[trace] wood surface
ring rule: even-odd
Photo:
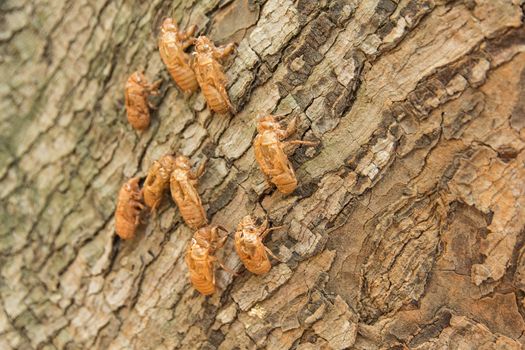
[[[236,0],[182,1],[80,0],[5,0],[0,2],[0,235],[0,349],[8,349],[442,349],[521,349],[525,344],[525,47],[524,6],[522,0]],[[151,164],[166,153],[186,154],[194,164],[209,159],[198,187],[211,224],[224,226],[232,232],[247,213],[287,228],[272,232],[265,244],[281,258],[267,275],[254,276],[242,267],[230,238],[218,255],[239,277],[217,270],[217,294],[203,298],[190,285],[183,254],[193,233],[185,224],[168,194],[153,220],[139,229],[134,240],[123,242],[114,237],[114,211],[119,188],[129,177],[145,177]],[[235,41],[238,50],[225,64],[229,97],[238,114],[221,116],[210,112],[200,91],[188,98],[175,86],[161,60],[157,48],[158,29],[164,17],[173,16],[183,28],[195,24],[219,46]],[[287,196],[268,186],[255,161],[252,145],[258,113],[287,114],[298,117],[298,131],[293,138],[321,141],[316,148],[297,147],[291,157],[300,186]],[[129,74],[143,67],[149,82],[164,78],[148,130],[137,134],[126,121],[124,86]]]

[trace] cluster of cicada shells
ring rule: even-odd
[[[143,216],[143,211],[146,207],[153,216],[160,205],[166,191],[169,187],[173,199],[177,205],[184,221],[191,229],[197,229],[207,224],[206,216],[197,188],[198,179],[204,171],[205,164],[203,161],[196,172],[192,170],[189,159],[184,156],[175,157],[171,155],[166,155],[154,162],[150,168],[142,188],[140,188],[140,178],[133,178],[126,182],[120,189],[115,217],[116,232],[123,239],[133,239]]]
[[[159,54],[171,76],[179,88],[187,95],[191,94],[200,88],[210,109],[215,112],[222,114],[233,111],[233,107],[230,101],[226,88],[227,80],[220,62],[232,53],[235,48],[234,43],[218,47],[205,36],[193,37],[198,27],[192,26],[185,31],[180,29],[171,18],[166,18],[162,24],[158,40]],[[150,84],[146,78],[144,72],[136,71],[129,77],[125,87],[125,102],[128,122],[137,130],[146,130],[150,124],[150,109],[155,109],[148,100],[149,96],[157,94],[161,81]],[[193,53],[186,53],[187,49],[192,46],[196,49]]]
[[[195,231],[186,251],[185,260],[187,264],[191,283],[202,295],[209,295],[215,292],[215,262],[230,273],[237,274],[224,266],[215,255],[216,251],[223,247],[229,236],[228,230],[223,227],[209,224],[198,190],[198,180],[205,170],[205,161],[193,170],[189,159],[183,156],[166,155],[153,162],[141,187],[141,179],[136,177],[125,182],[119,192],[115,215],[116,233],[123,239],[133,239],[146,211],[154,218],[168,188],[186,225]],[[227,81],[220,62],[234,51],[234,44],[217,47],[205,36],[195,37],[196,25],[181,31],[170,17],[162,22],[158,43],[160,56],[175,83],[186,94],[191,94],[200,88],[211,110],[218,113],[235,112],[225,88]],[[288,146],[294,144],[316,145],[316,142],[297,140],[285,141],[296,129],[296,119],[291,120],[285,129],[278,121],[279,117],[268,115],[257,118],[257,135],[253,142],[256,160],[268,183],[284,194],[292,193],[298,186],[294,170],[287,154]],[[267,220],[258,226],[252,216],[247,215],[239,223],[234,234],[235,250],[246,269],[255,274],[265,274],[272,268],[268,255],[280,260],[263,244],[264,237],[277,227],[270,228]],[[161,81],[149,84],[143,72],[135,72],[128,79],[125,90],[125,98],[128,122],[137,130],[146,130],[150,123],[150,108],[154,108],[148,100],[148,96],[157,94]],[[192,46],[196,50],[190,54],[186,50]]]

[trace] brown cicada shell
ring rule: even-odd
[[[205,36],[200,36],[196,41],[194,67],[197,79],[206,100],[210,109],[218,113],[223,114],[233,110],[233,106],[231,104],[225,87],[227,80],[219,60],[223,59],[232,53],[235,47],[233,43],[225,46],[217,47]]]
[[[269,232],[281,227],[268,228],[268,222],[266,221],[259,227],[256,226],[255,222],[251,216],[247,215],[242,219],[237,228],[235,235],[235,247],[236,251],[247,270],[258,275],[267,273],[272,268],[267,253],[278,260],[280,260],[263,244],[263,240]]]
[[[165,155],[159,161],[154,161],[148,172],[144,185],[143,191],[144,195],[144,202],[152,211],[154,213],[160,204],[165,191],[165,190],[169,188],[170,182],[170,177],[175,167],[175,157],[169,155]]]
[[[149,108],[155,108],[149,103],[148,99],[149,95],[158,95],[158,88],[161,82],[160,80],[152,84],[149,84],[146,79],[143,72],[137,71],[129,77],[125,87],[125,102],[127,113],[127,119],[134,129],[139,130],[144,130],[148,128],[150,124],[150,113]]]
[[[160,55],[170,74],[178,86],[186,93],[190,94],[198,89],[198,83],[196,79],[195,74],[191,66],[191,56],[184,51],[190,46],[194,44],[195,40],[193,36],[197,28],[196,26],[192,26],[186,31],[180,31],[172,18],[166,18],[162,24],[158,41]]]
[[[144,206],[142,203],[142,193],[139,186],[139,178],[132,178],[125,183],[120,189],[117,204],[115,215],[115,223],[116,233],[123,239],[132,239],[135,235],[136,230],[140,222],[140,216]]]
[[[193,229],[197,229],[207,224],[206,215],[199,195],[197,189],[198,179],[204,171],[205,162],[201,163],[201,164],[196,172],[192,171],[189,159],[183,155],[176,158],[174,170],[171,175],[170,186],[172,197],[176,203],[186,224]]]
[[[227,232],[224,228],[215,226],[207,226],[196,231],[188,246],[185,258],[188,267],[190,280],[195,289],[204,295],[209,295],[214,293],[216,289],[215,282],[215,263],[217,259],[214,255],[215,251],[223,246],[228,236],[220,238],[218,234],[219,229]],[[220,266],[224,268],[227,272],[233,273],[229,269],[225,268],[223,264],[219,262]]]
[[[281,193],[288,194],[294,191],[297,186],[297,181],[294,170],[284,150],[287,144],[303,144],[312,146],[318,144],[314,142],[297,140],[285,142],[282,141],[293,133],[296,128],[295,119],[288,125],[287,129],[283,129],[274,116],[269,115],[259,119],[257,127],[258,133],[254,141],[255,157],[262,171],[267,177],[270,182],[274,184]]]

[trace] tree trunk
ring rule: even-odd
[[[50,0],[4,0],[0,5],[2,123],[0,128],[1,272],[0,349],[382,349],[388,348],[433,349],[518,349],[525,345],[525,40],[522,0],[295,0],[126,1]],[[167,153],[185,154],[195,163],[209,159],[199,189],[210,221],[232,230],[247,213],[286,227],[271,234],[265,244],[281,258],[267,275],[255,276],[246,271],[235,254],[231,238],[217,256],[240,274],[233,277],[219,268],[216,273],[218,293],[204,298],[190,286],[183,254],[193,232],[184,225],[174,203],[166,198],[157,215],[141,228],[133,241],[121,241],[115,236],[113,215],[119,186],[131,176],[144,176],[152,162]],[[162,18],[173,15],[184,27],[194,23],[217,43],[237,42],[236,54],[226,63],[229,95],[238,113],[229,117],[210,113],[200,92],[188,98],[175,87],[159,57],[156,40]],[[256,115],[267,113],[297,115],[299,128],[293,137],[321,141],[318,147],[296,147],[291,158],[300,185],[292,195],[283,195],[268,186],[256,163],[252,146]],[[149,130],[137,134],[125,118],[123,87],[129,74],[143,67],[149,80],[164,79]]]

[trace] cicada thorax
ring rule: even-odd
[[[262,171],[268,178],[270,182],[274,184],[281,193],[288,194],[294,191],[297,187],[297,180],[292,166],[283,148],[283,145],[275,131],[271,130],[266,130],[258,134],[254,141],[255,157]]]
[[[148,100],[149,91],[148,84],[143,74],[139,72],[134,72],[129,78],[125,87],[125,102],[128,122],[129,122],[135,130],[144,130],[148,128],[150,124],[150,114]]]
[[[191,56],[184,51],[182,42],[177,38],[177,34],[174,32],[164,32],[159,38],[159,49],[160,55],[170,74],[176,83],[184,92],[189,93],[196,91],[199,86],[194,72],[191,66]]]
[[[167,155],[162,157],[159,161],[154,161],[148,172],[148,174],[144,184],[144,200],[146,205],[154,211],[159,206],[165,191],[169,188],[170,181],[170,177],[175,165],[175,159],[172,155]]]
[[[176,168],[172,173],[170,181],[170,187],[173,200],[175,201],[185,222],[190,228],[195,229],[199,228],[207,224],[206,216],[200,197],[196,188],[196,181],[190,178],[189,170],[185,169]]]
[[[140,216],[143,208],[141,191],[138,184],[139,180],[138,178],[132,178],[122,186],[119,192],[115,216],[115,225],[116,233],[123,239],[130,239],[134,237],[137,228],[140,222]]]

